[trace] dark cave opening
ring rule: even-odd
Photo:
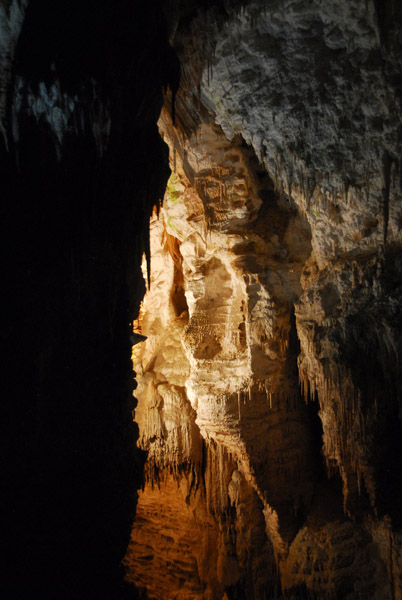
[[[341,519],[344,517],[343,497],[343,485],[339,470],[336,466],[332,469],[328,469],[323,452],[323,427],[319,412],[320,408],[317,393],[315,393],[314,398],[307,402],[307,408],[312,451],[313,467],[315,478],[314,491],[312,501],[312,506],[308,519],[316,525],[319,525],[326,521]]]
[[[131,420],[133,382],[129,323],[137,312],[143,288],[139,265],[147,237],[149,213],[162,196],[169,173],[167,150],[157,131],[156,122],[163,100],[163,87],[178,64],[171,63],[164,20],[159,3],[103,2],[65,2],[57,4],[41,0],[29,3],[12,65],[12,78],[7,91],[7,144],[1,146],[2,243],[7,262],[3,277],[8,284],[4,310],[8,317],[3,330],[8,351],[8,370],[5,381],[5,429],[2,441],[6,492],[4,496],[6,572],[0,584],[4,597],[19,599],[31,596],[46,598],[125,598],[121,563],[128,541],[138,491],[143,475],[143,457],[136,447],[138,428]]]

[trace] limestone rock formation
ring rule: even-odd
[[[401,181],[401,10],[392,3],[291,1],[221,2],[218,7],[172,9],[172,43],[181,61],[182,81],[176,100],[176,127],[171,125],[169,94],[158,126],[170,149],[172,173],[162,208],[151,219],[151,279],[134,329],[148,338],[134,348],[133,360],[138,382],[136,418],[140,431],[140,446],[148,452],[145,487],[139,499],[140,522],[135,522],[126,561],[127,579],[140,582],[151,598],[159,598],[164,584],[168,598],[248,599],[281,598],[402,598],[401,536],[400,531],[402,434],[400,397],[402,192]],[[182,543],[166,542],[162,521],[179,501],[180,494],[187,507],[176,535],[187,530],[189,549],[185,567]],[[145,556],[138,549],[139,540],[153,532],[152,550]],[[197,585],[190,594],[177,573]]]
[[[402,600],[402,408],[401,401],[402,181],[401,128],[402,8],[396,0],[80,0],[0,0],[0,178],[4,362],[1,431],[3,567],[0,595],[8,600],[39,598],[43,600],[127,600],[141,597],[156,600],[278,600],[306,598],[328,600]],[[138,387],[133,401],[134,378],[130,357],[131,343]]]

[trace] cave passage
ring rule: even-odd
[[[0,177],[4,347],[7,355],[2,394],[3,540],[6,551],[0,594],[8,600],[91,600],[297,600],[402,600],[401,474],[402,234],[401,78],[402,5],[391,0],[270,0],[157,0],[150,2],[123,0],[0,0]]]

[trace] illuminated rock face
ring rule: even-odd
[[[396,75],[401,69],[397,43],[401,12],[387,5],[382,13],[374,3],[351,2],[334,8],[331,2],[274,3],[262,9],[259,2],[249,2],[246,8],[196,14],[189,25],[179,25],[173,40],[182,63],[182,85],[177,100],[177,128],[173,128],[165,109],[159,127],[170,148],[172,173],[162,210],[151,219],[151,286],[144,299],[137,326],[148,339],[134,348],[134,366],[138,379],[136,419],[140,429],[140,444],[148,453],[146,480],[126,560],[127,578],[148,589],[150,597],[159,598],[164,584],[169,598],[387,598],[402,598],[400,462],[402,455],[400,388],[401,316],[401,264],[400,107]],[[165,532],[164,518],[178,520],[174,509],[185,502],[176,537]],[[151,552],[138,549],[142,533],[147,540],[152,530]],[[190,586],[180,584],[179,569]]]
[[[136,272],[147,244],[149,211],[163,194],[168,175],[167,152],[155,126],[163,102],[162,89],[177,84],[177,62],[166,38],[165,17],[183,70],[176,106],[177,128],[171,127],[169,94],[160,127],[171,150],[172,177],[163,210],[152,218],[152,286],[144,299],[137,329],[149,337],[135,349],[140,444],[148,453],[145,483],[126,561],[127,577],[156,598],[252,599],[279,598],[401,599],[401,325],[401,5],[393,0],[251,0],[128,2],[1,0],[0,7],[0,196],[2,204],[4,339],[8,360],[3,378],[1,456],[5,523],[1,533],[7,553],[0,595],[8,599],[128,598],[120,583],[120,561],[127,544],[142,473],[141,453],[136,449],[137,429],[130,416],[133,405],[129,329],[144,287]]]

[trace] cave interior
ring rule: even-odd
[[[2,484],[3,599],[128,600],[402,600],[402,335],[402,5],[394,0],[124,0],[0,0],[0,183],[3,271],[3,311]]]

